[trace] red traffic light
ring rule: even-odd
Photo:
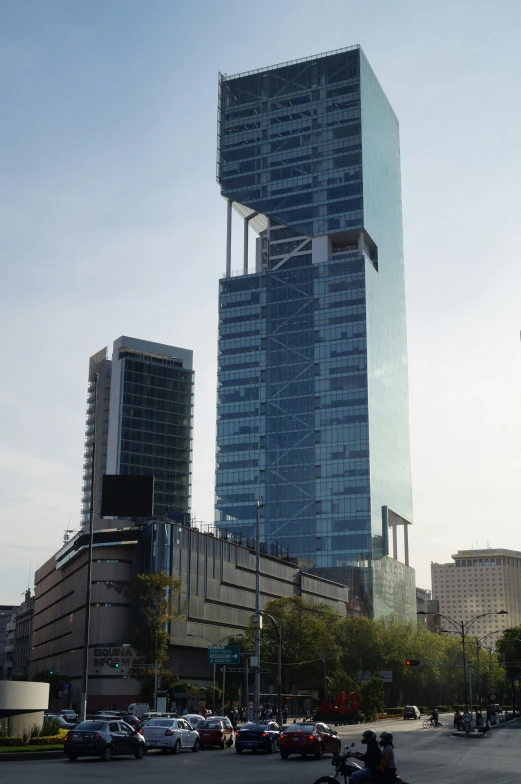
[[[416,667],[420,665],[420,661],[415,659],[407,659],[405,663],[407,667]]]

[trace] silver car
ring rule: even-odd
[[[184,750],[199,751],[200,744],[198,732],[183,718],[172,719],[170,718],[151,718],[144,726],[142,731],[146,743],[147,749],[160,749],[165,753],[169,751],[177,754]]]

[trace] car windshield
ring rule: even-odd
[[[201,728],[208,729],[222,729],[222,726],[220,721],[204,721],[200,726]]]
[[[301,732],[305,734],[312,734],[315,730],[315,725],[303,724],[299,724],[295,723],[295,724],[290,725],[290,731],[296,731]]]
[[[75,730],[93,731],[104,730],[106,725],[105,722],[97,721],[83,721],[76,725]]]
[[[249,722],[243,725],[242,729],[259,729],[266,730],[269,724],[265,723],[261,723]]]
[[[147,727],[157,726],[164,727],[170,727],[174,723],[172,719],[150,719],[147,724]]]

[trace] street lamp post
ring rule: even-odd
[[[220,640],[216,642],[214,642],[205,636],[189,633],[186,636],[203,639],[208,642],[210,646],[216,647],[226,640],[232,638],[240,638],[244,637],[244,633],[239,633],[235,635],[228,635],[224,637]],[[214,662],[213,667],[213,713],[216,714],[216,666]],[[223,692],[222,699],[224,705],[224,702],[225,670],[223,673]]]
[[[464,682],[465,702],[466,709],[468,710],[467,666],[465,644],[465,639],[471,626],[478,620],[484,617],[495,614],[500,615],[508,614],[507,610],[502,610],[495,612],[489,612],[481,614],[472,618],[466,622],[456,620],[439,612],[434,612],[418,611],[416,615],[432,615],[443,618],[451,623],[461,636],[462,645],[463,667]]]
[[[495,630],[480,638],[481,639],[476,638],[477,665],[478,671],[478,699],[479,709],[481,710],[482,705],[481,682],[480,657],[480,651],[483,647],[482,643],[487,639],[495,634],[499,633],[499,630]]]
[[[277,636],[277,687],[278,709],[278,719],[280,723],[282,719],[282,699],[281,695],[282,691],[282,648],[281,625],[281,621],[264,611],[263,610],[260,614],[270,619],[275,629]],[[258,664],[260,668],[260,658]]]
[[[260,715],[260,684],[261,680],[260,663],[260,511],[265,505],[262,498],[256,504],[256,571],[255,594],[255,609],[258,622],[255,629],[255,655],[257,662],[257,666],[254,675],[254,691],[255,713],[257,719]]]

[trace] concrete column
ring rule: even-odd
[[[232,209],[233,201],[228,199],[227,204],[227,233],[226,256],[226,278],[231,277],[231,250],[232,228]]]
[[[408,525],[404,523],[403,529],[404,527],[404,557],[405,563],[408,567],[409,565],[409,553],[408,530]]]
[[[397,534],[397,530],[396,519],[393,523],[392,527],[393,531],[393,556],[394,560],[398,560],[398,553]]]
[[[248,275],[248,240],[249,222],[249,218],[244,218],[244,237],[243,274]]]

